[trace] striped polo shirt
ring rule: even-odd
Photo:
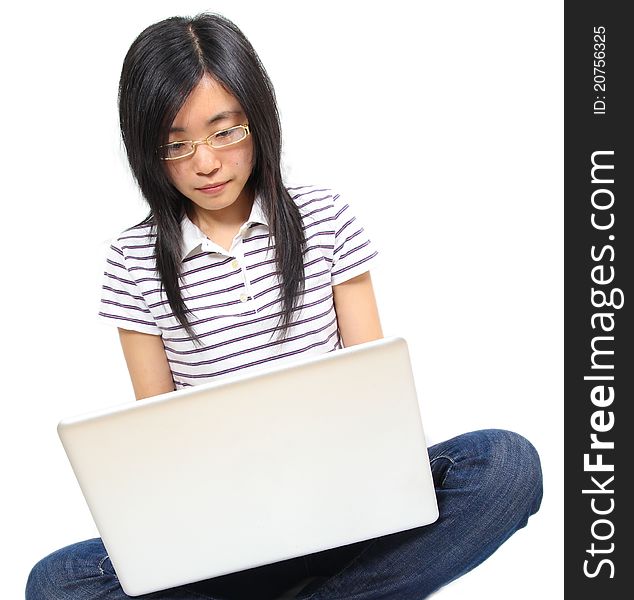
[[[185,303],[189,310],[188,319],[199,338],[199,344],[191,338],[173,315],[156,270],[154,247],[156,233],[152,225],[139,225],[125,231],[113,241],[107,253],[99,317],[120,328],[161,335],[176,388],[199,384],[241,369],[252,369],[303,353],[317,354],[341,348],[341,344],[334,307],[332,287],[369,270],[377,253],[347,202],[331,190],[312,186],[288,187],[289,193],[300,209],[307,247],[304,257],[305,288],[284,340],[274,329],[281,315],[280,282],[276,268],[273,244],[259,198],[255,199],[250,216],[237,233],[229,251],[217,245],[186,217],[182,220],[183,250],[180,289]]]

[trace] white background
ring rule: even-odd
[[[434,595],[440,600],[563,598],[563,1],[355,2],[152,1],[120,4],[55,2],[15,4],[3,13],[2,176],[2,361],[3,397],[1,549],[3,598],[20,599],[31,564],[56,548],[98,535],[55,431],[60,418],[134,398],[115,331],[95,320],[104,248],[111,236],[145,216],[145,207],[132,183],[120,144],[116,107],[117,83],[123,57],[134,37],[149,24],[166,17],[215,10],[234,20],[254,44],[276,88],[283,123],[285,171],[293,182],[326,184],[346,194],[382,254],[373,274],[385,335],[403,335],[409,342],[429,443],[485,426],[512,429],[530,438],[542,456],[545,485],[543,508],[487,562]]]

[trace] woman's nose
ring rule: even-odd
[[[196,151],[193,157],[194,163],[194,167],[199,174],[208,174],[220,168],[221,164],[217,151],[207,144],[200,144],[196,149]]]

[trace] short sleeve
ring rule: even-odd
[[[338,194],[334,194],[333,199],[335,215],[334,221],[335,225],[335,236],[333,256],[333,263],[331,273],[331,284],[336,285],[370,270],[378,253],[349,204]]]
[[[161,331],[157,326],[140,289],[137,283],[127,267],[123,250],[119,246],[119,242],[113,241],[106,253],[100,304],[98,316],[100,320],[116,325],[117,327],[161,336]]]

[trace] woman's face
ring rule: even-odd
[[[213,148],[206,144],[197,145],[195,154],[178,160],[165,162],[168,176],[174,186],[193,203],[195,213],[213,211],[206,216],[215,220],[221,220],[223,215],[236,209],[248,212],[252,199],[250,192],[245,186],[252,170],[253,160],[253,148],[251,135],[236,144],[220,148]],[[202,140],[214,133],[238,125],[247,124],[247,119],[238,101],[217,82],[206,74],[193,90],[173,121],[168,142],[187,140]]]

